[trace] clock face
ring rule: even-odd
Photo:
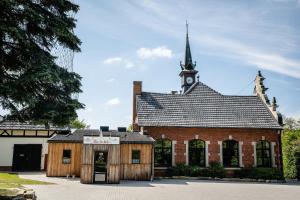
[[[192,77],[188,77],[187,76],[186,81],[188,84],[192,84],[193,82],[193,78]]]

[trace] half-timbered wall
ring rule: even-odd
[[[37,138],[19,137],[0,137],[0,170],[11,170],[12,166],[13,158],[14,145],[17,144],[42,144],[41,168],[43,171],[44,167],[44,164],[46,155],[48,151],[48,144],[47,142],[48,138]]]

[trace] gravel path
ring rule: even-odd
[[[51,178],[45,177],[45,175],[41,173],[24,173],[20,175],[23,178],[52,182],[57,184],[51,185],[40,185],[26,186],[35,190],[39,200],[100,200],[104,199],[111,200],[164,200],[168,199],[175,200],[256,200],[295,200],[300,198],[300,185],[278,184],[243,183],[203,181],[165,180],[158,180],[151,182],[123,181],[119,184],[113,185],[90,185],[80,184],[79,179]]]

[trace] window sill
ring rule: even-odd
[[[154,167],[154,169],[167,169],[171,167],[169,167]]]
[[[243,168],[239,167],[224,167],[225,170],[241,170]]]

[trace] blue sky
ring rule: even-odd
[[[78,111],[79,119],[83,119],[93,128],[97,128],[101,125],[108,125],[113,128],[120,126],[127,126],[131,123],[132,107],[132,81],[137,80],[143,81],[143,91],[166,92],[173,90],[180,90],[179,63],[184,58],[185,34],[185,20],[189,22],[190,41],[193,59],[197,61],[197,68],[201,81],[223,94],[238,95],[252,95],[254,85],[253,81],[259,69],[266,78],[265,85],[269,88],[268,93],[269,98],[276,96],[280,111],[287,116],[300,117],[300,0],[289,0],[225,1],[158,1],[145,1],[141,0],[133,1],[114,0],[108,1],[76,0],[81,9],[77,15],[78,23],[75,31],[82,41],[82,52],[74,55],[74,71],[82,75],[83,93],[79,95],[79,100],[86,105],[86,109]]]

